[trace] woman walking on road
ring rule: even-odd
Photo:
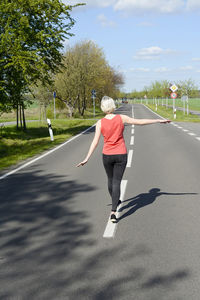
[[[112,209],[111,213],[110,220],[115,223],[117,222],[116,214],[117,206],[121,203],[120,199],[120,186],[123,175],[126,167],[127,161],[127,151],[123,135],[124,127],[125,123],[129,124],[140,125],[146,125],[158,123],[169,123],[171,120],[151,119],[137,119],[131,118],[125,115],[117,115],[113,114],[116,107],[113,99],[107,96],[104,96],[101,101],[101,107],[102,111],[106,114],[105,117],[98,121],[96,125],[96,129],[94,138],[90,146],[89,150],[85,159],[77,165],[77,167],[85,165],[94,151],[98,144],[101,134],[102,134],[104,138],[103,155],[103,163],[108,179],[108,190],[110,195],[112,199]]]

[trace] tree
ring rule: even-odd
[[[114,97],[120,85],[123,84],[123,77],[107,64],[103,51],[96,44],[90,41],[85,41],[76,44],[75,46],[68,49],[63,60],[64,67],[61,72],[56,75],[55,82],[55,89],[57,93],[57,97],[60,101],[64,102],[69,112],[69,116],[72,117],[76,108],[78,108],[80,114],[83,116],[86,108],[92,106],[91,91],[95,88],[97,97],[96,100],[99,102],[103,95],[108,94]]]
[[[177,85],[179,88],[177,92],[178,92],[178,96],[180,97],[184,95],[186,95],[191,98],[196,97],[198,97],[198,88],[195,83],[192,79],[188,79],[188,80],[178,82]]]
[[[39,104],[39,111],[40,111],[39,115],[40,121],[44,116],[44,120],[46,120],[46,112],[48,105],[52,102],[53,96],[53,90],[52,85],[43,85],[41,81],[37,82],[37,85],[35,85],[31,88],[32,100],[34,101],[36,100]]]
[[[70,13],[73,7],[78,6],[67,6],[60,0],[1,0],[0,5],[0,93],[1,109],[5,109],[9,105],[18,110],[19,104],[24,110],[25,106],[23,99],[23,94],[29,90],[29,86],[39,80],[44,84],[51,82],[51,74],[57,72],[62,64],[62,55],[61,51],[63,47],[63,41],[71,36],[70,30],[74,24],[74,20],[71,18]]]

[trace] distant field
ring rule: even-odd
[[[163,117],[167,119],[174,120],[174,118],[173,109],[168,107],[162,106],[157,106],[157,111],[155,104],[148,104],[147,106],[155,112],[156,112]],[[176,113],[176,122],[200,122],[200,118],[198,115],[192,114],[189,113],[187,116],[186,112],[184,115],[183,111],[177,110]]]
[[[25,110],[25,114],[26,120],[43,120],[46,124],[45,116],[44,118],[44,113],[41,113],[39,106],[35,102],[33,105],[29,107]],[[13,111],[11,112],[2,114],[0,118],[0,123],[3,123],[12,121],[16,121],[16,113],[17,112]],[[84,116],[80,116],[80,115],[77,110],[74,114],[74,118],[77,119],[89,119],[93,118],[93,107],[86,110],[85,111]],[[58,110],[57,108],[56,113],[56,119],[69,119],[67,109]],[[51,119],[55,119],[54,118],[53,106],[49,106],[46,111],[46,117]],[[95,118],[101,118],[103,115],[101,109],[97,106],[96,105],[95,112]]]
[[[200,98],[192,98],[188,100],[189,110],[191,110],[200,111]],[[169,106],[173,105],[173,100],[170,98],[168,98],[168,100],[165,98],[161,99],[157,99],[157,104],[162,106],[162,103],[165,107],[167,103]],[[140,103],[152,105],[155,104],[155,100],[153,99],[141,99],[143,100],[138,99],[140,100],[129,101],[135,103]],[[178,98],[179,99],[175,99],[175,106],[178,107],[182,107],[183,109],[184,104],[182,100]],[[185,104],[186,106],[186,103]]]

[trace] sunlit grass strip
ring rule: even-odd
[[[148,105],[155,105],[156,102],[158,106],[166,106],[166,105],[173,106],[173,99],[169,98],[168,99],[164,98],[163,99],[159,98],[157,99],[145,99],[129,100],[129,103],[133,103],[132,104],[136,103]],[[188,104],[189,106],[189,110],[199,111],[200,113],[200,99],[198,98],[189,98]],[[181,99],[177,98],[176,100],[175,98],[175,106],[177,107],[184,108],[184,103]],[[185,110],[187,106],[187,102],[185,102]]]
[[[48,128],[47,126],[38,122],[34,123],[27,123],[27,132],[17,131],[15,126],[10,126],[3,129],[2,135],[0,138],[0,169],[8,168],[10,166],[18,163],[22,161],[35,155],[39,154],[48,149],[52,148],[57,145],[67,140],[73,136],[85,130],[89,127],[96,123],[97,120],[78,120],[52,120],[52,124],[54,136],[54,140],[53,143],[50,139]]]
[[[167,108],[164,106],[157,106],[157,112],[156,110],[156,106],[152,104],[153,105],[148,104],[147,106],[155,112],[156,112],[163,117],[167,119],[174,121],[174,117],[173,110],[172,108]],[[184,115],[183,111],[176,110],[176,117],[175,121],[180,122],[200,122],[200,117],[196,115],[191,114],[187,115],[187,114]]]

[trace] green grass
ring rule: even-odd
[[[167,119],[169,119],[173,121],[175,120],[177,122],[200,122],[200,117],[196,115],[191,114],[187,115],[187,114],[184,115],[183,111],[176,111],[176,119],[174,119],[173,109],[171,108],[167,108],[164,106],[157,106],[157,112],[156,110],[156,106],[153,104],[148,104],[147,106],[155,112],[156,112],[163,117]]]
[[[1,133],[0,140],[0,168],[1,170],[9,167],[35,155],[41,153],[46,150],[51,148],[65,141],[71,137],[79,133],[94,124],[98,120],[82,120],[78,119],[68,120],[60,120],[52,120],[52,126],[54,135],[54,139],[53,143],[50,139],[48,128],[46,124],[45,125],[39,122],[31,123],[27,123],[27,132],[19,131],[16,130],[16,126],[8,126],[3,129]]]
[[[189,110],[200,111],[200,99],[198,98],[190,98],[188,102],[189,106]],[[184,104],[182,100],[178,98],[176,99],[175,100],[175,106],[183,108]],[[142,99],[142,103],[145,104],[151,105],[155,104],[155,100],[151,99],[146,100]],[[166,105],[166,98],[163,98],[163,100],[161,99],[157,99],[157,104],[160,105]],[[167,102],[169,106],[172,106],[173,104],[173,100],[170,98],[169,97]],[[139,99],[137,100],[132,101],[132,103],[141,103],[141,100]],[[186,108],[186,103],[185,106]]]

